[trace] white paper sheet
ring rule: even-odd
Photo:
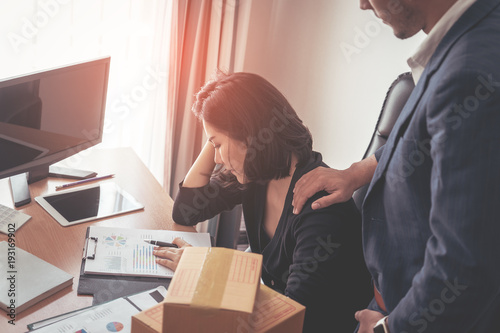
[[[164,230],[153,230],[118,228],[102,227],[92,226],[90,228],[89,237],[87,245],[87,257],[84,270],[84,274],[103,274],[160,277],[173,277],[174,272],[166,267],[157,264],[153,252],[154,245],[149,244],[144,241],[146,239],[152,239],[167,242],[172,242],[174,238],[179,237],[194,246],[211,247],[210,237],[208,233],[183,232]],[[93,254],[95,254],[95,259],[89,259]]]
[[[57,317],[47,321],[37,323],[33,326],[38,327],[42,325],[47,325],[33,331],[37,333],[91,333],[110,332],[131,333],[131,317],[139,312],[157,304],[159,302],[150,295],[157,290],[164,298],[167,291],[161,286],[155,289],[124,298],[121,298],[77,312],[73,315],[69,314],[66,316]]]

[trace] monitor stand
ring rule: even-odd
[[[97,175],[97,173],[90,171],[66,168],[57,166],[51,166],[48,168],[44,168],[34,171],[9,177],[13,201],[16,208],[31,202],[31,197],[29,189],[29,184],[50,176],[51,177],[75,179],[84,179],[93,177]]]

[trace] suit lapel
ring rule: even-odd
[[[438,46],[426,67],[420,79],[409,98],[395,124],[385,146],[384,151],[378,162],[378,165],[367,192],[365,199],[369,196],[371,191],[384,174],[390,161],[399,140],[403,135],[415,111],[418,104],[428,85],[430,79],[438,69],[445,58],[448,51],[459,38],[461,36],[486,16],[496,7],[500,4],[500,0],[478,0],[471,6],[453,26],[444,37]]]

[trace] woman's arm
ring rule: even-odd
[[[202,187],[206,185],[210,182],[211,175],[215,167],[214,157],[215,155],[215,149],[213,145],[209,142],[207,142],[200,153],[198,157],[188,172],[185,178],[183,183],[183,187],[191,188],[195,188]]]
[[[215,166],[214,157],[215,151],[213,145],[209,142],[207,142],[189,171],[184,180],[182,187],[187,188],[201,188],[209,184],[212,172]],[[165,266],[175,271],[183,252],[184,248],[191,246],[191,245],[180,238],[175,238],[173,242],[179,248],[171,247],[155,247],[153,254],[157,257],[156,262],[161,265]]]
[[[189,171],[182,183],[174,203],[172,217],[175,222],[184,225],[193,225],[211,218],[223,211],[231,209],[238,204],[241,203],[242,197],[240,190],[230,190],[211,178],[215,165],[214,159],[215,155],[215,149],[211,143],[207,142]]]
[[[314,211],[307,207],[294,221],[294,237],[296,242],[293,251],[293,261],[289,268],[289,274],[286,281],[285,295],[306,306],[306,315],[304,325],[304,332],[325,332],[325,327],[330,327],[329,331],[342,332],[353,331],[356,325],[354,313],[367,305],[373,296],[370,276],[366,268],[363,258],[361,238],[361,220],[353,202],[348,202],[334,205],[327,208]]]

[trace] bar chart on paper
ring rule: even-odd
[[[145,246],[136,245],[133,251],[133,272],[138,273],[154,274],[158,272],[158,265],[155,260],[155,256],[153,254],[153,250],[154,246],[150,245],[143,245]]]
[[[174,272],[166,267],[157,264],[153,251],[155,246],[147,243],[143,240],[152,239],[167,242],[172,242],[176,237],[180,237],[193,246],[202,246],[207,247],[211,246],[209,234],[205,233],[183,232],[164,230],[150,230],[90,226],[86,243],[86,257],[84,271],[85,274],[100,274],[119,275],[140,276],[163,277],[168,278],[173,277]]]

